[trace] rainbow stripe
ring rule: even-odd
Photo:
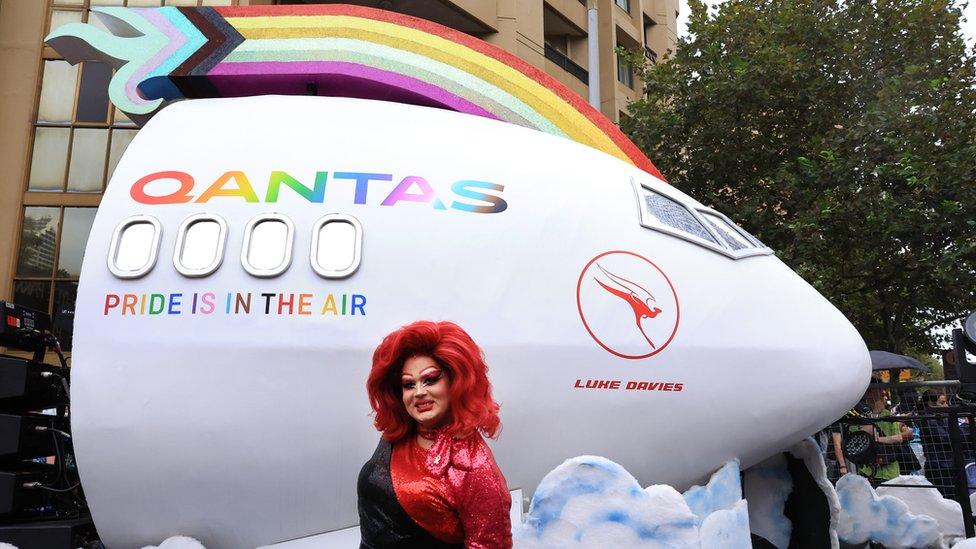
[[[45,40],[69,61],[104,60],[118,68],[108,90],[114,104],[138,122],[149,117],[167,100],[202,97],[271,94],[307,94],[309,84],[315,84],[319,94],[379,99],[438,107],[508,122],[577,141],[628,162],[662,179],[660,172],[614,124],[567,87],[539,69],[501,49],[476,38],[432,22],[392,12],[350,5],[311,5],[204,8],[93,8],[115,34],[109,34],[90,25],[72,23],[55,30]]]

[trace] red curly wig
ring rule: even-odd
[[[374,424],[382,433],[383,439],[396,443],[415,433],[416,421],[408,415],[402,399],[401,376],[404,363],[412,357],[427,356],[434,360],[445,372],[449,381],[450,417],[446,426],[450,435],[457,438],[463,438],[476,431],[492,438],[496,437],[501,427],[498,411],[501,406],[493,399],[485,361],[481,349],[462,328],[451,322],[418,321],[402,327],[386,336],[374,352],[371,370],[367,382],[367,391],[374,414]]]

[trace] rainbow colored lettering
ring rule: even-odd
[[[316,316],[366,316],[366,296],[358,293],[321,294],[285,292],[273,293],[239,293],[195,292],[191,293],[161,292],[136,294],[126,293],[121,294],[109,293],[104,296],[103,316],[117,316],[216,315]]]
[[[183,204],[191,202],[204,203],[216,197],[236,198],[251,203],[277,203],[284,187],[291,193],[313,203],[325,203],[330,174],[325,171],[318,171],[304,182],[284,171],[276,170],[266,176],[267,184],[264,194],[259,195],[244,171],[226,171],[210,184],[198,195],[194,194],[196,179],[187,172],[171,170],[151,173],[137,180],[130,188],[130,197],[138,203],[150,205]],[[402,202],[425,203],[437,210],[447,210],[448,206],[437,194],[428,180],[421,176],[409,175],[395,179],[393,174],[364,172],[332,172],[331,185],[354,185],[353,204],[366,205],[370,186],[383,186],[381,206],[394,206]],[[505,186],[491,182],[474,180],[458,180],[450,184],[454,199],[449,202],[450,209],[476,213],[499,213],[507,210],[508,204],[500,195]],[[170,182],[175,180],[180,185],[177,189],[164,193],[154,193],[152,188],[156,182]],[[398,181],[390,190],[389,187],[394,180]]]

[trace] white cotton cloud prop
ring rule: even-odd
[[[903,475],[884,483],[875,490],[879,496],[893,496],[905,503],[911,513],[918,515],[925,515],[933,518],[937,521],[939,530],[948,543],[965,537],[965,531],[961,506],[958,502],[944,498],[938,490],[924,477],[912,475]],[[918,487],[887,486],[887,484],[914,486]]]
[[[146,546],[141,549],[205,549],[204,545],[195,539],[185,536],[173,536],[165,540],[158,546]]]
[[[828,477],[824,460],[824,455],[820,447],[811,436],[795,445],[790,450],[790,456],[803,461],[808,471],[826,498],[830,515],[830,528],[831,548],[836,549],[840,546],[837,532],[841,509],[839,500],[834,486]]]
[[[890,496],[879,496],[865,478],[852,474],[847,474],[837,481],[836,488],[841,507],[838,530],[839,538],[846,543],[858,545],[872,540],[885,546],[890,549],[939,547],[942,543],[937,521],[929,516],[911,514],[907,505],[897,498]]]
[[[598,547],[631,547],[644,549],[683,548],[699,548],[696,518],[677,491],[667,486],[652,486],[645,490],[622,466],[602,457],[580,456],[566,461],[544,477],[533,496],[525,525],[514,528],[514,541],[518,548],[566,547],[573,548]]]
[[[976,549],[976,538],[971,538],[962,541],[952,547],[952,549]]]
[[[711,476],[709,482],[704,486],[695,486],[684,493],[684,498],[690,509],[698,518],[697,523],[701,524],[705,517],[716,511],[732,509],[742,497],[739,462],[733,459]]]
[[[789,546],[793,526],[791,520],[785,516],[785,505],[793,488],[793,479],[790,473],[786,456],[782,454],[778,454],[743,471],[743,495],[748,502],[748,510],[751,531],[767,540],[779,549],[784,549]],[[840,545],[837,533],[837,529],[841,508],[834,486],[828,477],[822,451],[814,439],[809,437],[789,448],[788,455],[802,461],[807,471],[821,491],[826,502],[830,516],[829,535],[831,549],[838,549]]]
[[[751,549],[752,545],[749,526],[749,516],[746,500],[739,500],[732,509],[715,511],[707,516],[703,521],[700,528],[700,544],[703,549]]]
[[[751,547],[747,506],[741,495],[738,462],[733,461],[714,474],[706,486],[696,486],[683,495],[670,486],[654,485],[642,490],[634,477],[618,464],[602,457],[582,456],[568,460],[546,475],[535,492],[524,525],[516,525],[513,531],[514,545],[520,549],[553,548],[590,548],[623,547],[645,549],[747,549]],[[689,502],[704,515],[696,516]]]
[[[743,471],[743,495],[748,502],[750,530],[768,541],[778,549],[786,549],[789,545],[792,528],[792,522],[784,514],[786,502],[793,488],[793,482],[788,469],[785,454],[777,454],[772,457]]]
[[[18,549],[17,547],[11,544],[3,542],[0,542],[0,549]]]

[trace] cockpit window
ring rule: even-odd
[[[313,269],[321,276],[325,278],[344,278],[350,276],[358,269],[361,259],[363,230],[361,224],[355,217],[342,214],[330,214],[323,217],[316,222],[313,229],[311,257]]]
[[[204,213],[191,216],[182,223],[179,229],[174,255],[174,265],[178,272],[189,277],[200,277],[209,275],[219,267],[222,261],[227,233],[227,225],[223,218],[217,215]]]
[[[695,216],[690,210],[678,202],[648,189],[643,188],[643,197],[646,208],[646,213],[656,222],[714,244],[718,244],[715,238]]]
[[[632,183],[638,201],[639,223],[644,227],[676,237],[719,253],[733,259],[738,259],[752,256],[773,254],[772,250],[720,213],[697,204],[687,204],[679,198],[673,198],[652,188],[651,184],[632,179]]]
[[[733,250],[739,250],[747,248],[755,247],[755,244],[745,235],[743,231],[724,218],[711,212],[704,211],[700,211],[703,217],[720,237],[729,248]]]
[[[289,218],[281,214],[273,213],[260,214],[246,225],[241,257],[242,265],[249,274],[258,277],[271,277],[279,275],[290,266],[294,236],[294,224]]]
[[[115,228],[109,250],[108,267],[115,277],[126,279],[139,278],[151,270],[155,264],[161,237],[161,226],[158,220],[151,216],[137,215],[125,219]]]

